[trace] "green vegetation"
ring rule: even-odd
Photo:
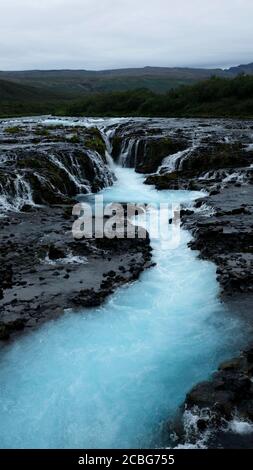
[[[44,101],[46,101],[48,93],[77,98],[81,95],[93,93],[102,93],[122,91],[127,91],[142,88],[146,88],[155,93],[165,93],[171,89],[185,84],[189,85],[201,80],[208,79],[213,75],[225,78],[233,78],[242,73],[249,74],[253,74],[253,63],[245,65],[242,65],[225,70],[221,69],[207,69],[183,67],[149,67],[106,70],[99,71],[77,70],[37,70],[0,72],[0,81],[4,80],[10,83],[44,90]]]
[[[49,130],[44,127],[37,127],[35,130],[35,134],[42,137],[46,137],[50,136],[50,134]]]
[[[25,85],[10,81],[0,80],[0,117],[27,116],[54,113],[59,107],[62,111],[71,100],[73,100],[73,96],[63,95],[59,93],[49,91],[42,88]]]
[[[65,110],[66,115],[81,116],[81,115],[100,116],[140,116],[181,117],[201,116],[202,117],[253,117],[253,76],[242,75],[232,79],[226,79],[214,77],[208,80],[202,81],[190,86],[182,86],[162,95],[154,93],[146,89],[141,89],[133,91],[91,95],[69,107]]]
[[[5,128],[5,133],[7,133],[13,135],[19,134],[22,130],[19,126],[15,126],[11,127]]]
[[[80,138],[78,134],[74,134],[74,135],[70,137],[71,138],[67,140],[70,140],[68,141],[74,144],[76,144],[80,143]]]
[[[204,69],[176,68],[160,67],[146,67],[142,68],[124,69],[97,71],[75,70],[64,70],[0,72],[0,80],[4,80],[21,85],[34,88],[43,89],[45,94],[52,93],[60,93],[65,96],[70,95],[74,98],[86,93],[103,93],[121,91],[127,91],[142,88],[146,88],[157,93],[164,93],[173,88],[180,85],[193,83],[199,80],[210,78],[213,73],[224,76],[232,74],[218,69],[216,71]]]
[[[43,88],[0,80],[0,117],[48,114],[78,116],[125,116],[168,117],[232,117],[253,118],[253,75],[240,75],[235,78],[212,77],[190,85],[177,86],[175,81],[175,87],[164,94],[154,92],[147,88],[139,88],[134,90],[94,93],[80,92],[76,95],[71,92],[64,93],[60,90],[52,92],[49,88]]]
[[[85,143],[86,147],[93,150],[97,152],[101,155],[104,155],[105,153],[105,145],[104,141],[100,138],[97,137],[93,137],[85,141]]]

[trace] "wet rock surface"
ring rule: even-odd
[[[7,121],[0,123],[0,209],[15,210],[22,209],[23,205],[40,204],[62,204],[70,202],[72,198],[81,193],[97,192],[113,183],[113,175],[107,165],[105,154],[105,145],[101,133],[96,128],[53,126],[43,126],[35,122],[21,122],[16,126],[10,126]]]
[[[252,238],[253,216],[253,185],[249,183],[238,187],[230,182],[229,186],[225,187],[216,194],[211,195],[197,202],[197,211],[190,214],[182,215],[182,222],[194,233],[194,239],[190,243],[190,247],[199,251],[202,258],[213,261],[217,266],[217,278],[221,286],[221,293],[224,300],[245,293],[253,293],[253,243]]]
[[[201,448],[252,448],[253,442],[253,348],[242,352],[241,355],[223,363],[210,379],[197,385],[188,393],[184,404],[177,418],[174,422],[170,430],[174,433],[174,445]]]
[[[248,335],[252,336],[253,275],[253,242],[252,238],[253,218],[253,183],[249,180],[242,185],[232,183],[213,194],[197,202],[197,212],[183,211],[182,218],[184,225],[192,231],[194,238],[189,244],[191,248],[199,251],[200,257],[214,262],[217,266],[217,278],[221,287],[221,300],[226,303],[230,312],[242,318]],[[241,356],[222,365],[219,370],[208,382],[200,383],[189,393],[182,408],[181,425],[184,424],[178,434],[180,443],[198,445],[204,442],[205,446],[212,447],[253,447],[253,430],[248,432],[240,431],[233,432],[229,428],[231,422],[236,419],[241,424],[238,429],[253,421],[252,406],[253,401],[252,374],[252,349],[243,352]],[[194,417],[194,426],[185,423],[185,419],[189,414]]]
[[[58,126],[53,131],[34,123],[12,127],[5,122],[0,131],[0,182],[2,206],[7,206],[8,214],[0,220],[1,241],[0,304],[0,339],[8,339],[12,333],[29,328],[62,314],[65,308],[81,309],[99,305],[116,287],[136,279],[151,262],[151,252],[148,238],[140,240],[74,240],[71,231],[73,221],[69,204],[77,194],[97,191],[113,182],[113,175],[106,169],[105,148],[100,131]],[[197,201],[196,206],[182,209],[182,223],[194,234],[190,246],[203,258],[214,262],[217,266],[217,278],[221,287],[221,298],[233,313],[244,317],[252,329],[253,275],[253,253],[252,248],[253,206],[252,164],[253,154],[253,123],[249,121],[215,120],[141,119],[129,120],[123,123],[117,123],[110,128],[110,149],[114,160],[141,173],[147,173],[146,183],[155,185],[157,189],[180,189],[203,190],[203,197]],[[176,437],[177,444],[198,445],[199,441],[210,447],[253,447],[252,432],[241,436],[228,426],[234,419],[252,421],[252,347],[228,363],[222,365],[210,380],[196,386],[188,394],[178,419],[169,429]],[[37,208],[34,203],[45,204]]]
[[[15,333],[33,328],[48,320],[58,318],[68,307],[77,310],[100,305],[118,286],[137,279],[144,268],[149,267],[151,258],[151,250],[148,236],[142,239],[88,239],[74,240],[72,232],[72,227],[75,217],[71,215],[76,195],[98,191],[112,184],[115,178],[107,163],[105,153],[105,144],[100,131],[92,127],[44,126],[37,120],[20,121],[14,126],[7,121],[0,123],[0,204],[1,208],[0,227],[1,238],[0,253],[0,340],[7,340]]]
[[[118,136],[117,144],[121,162],[126,166],[135,167],[137,172],[150,173],[144,183],[153,185],[159,190],[170,189],[203,191],[203,197],[197,201],[195,207],[182,208],[181,215],[182,224],[194,234],[189,246],[198,251],[201,258],[214,262],[217,267],[217,279],[220,285],[220,296],[231,314],[242,318],[249,337],[252,337],[253,275],[253,240],[252,236],[253,222],[253,125],[252,121],[207,120],[201,122],[197,120],[170,120],[170,126],[166,127],[166,122],[153,120],[145,123],[141,130],[129,123],[125,137],[120,127],[116,132],[122,139],[121,144]],[[202,447],[253,447],[253,423],[252,405],[253,401],[252,374],[252,349],[249,349],[236,358],[221,367],[208,381],[195,386],[187,396],[176,420],[169,428],[169,433],[174,436],[168,440],[175,445]],[[141,161],[139,156],[144,149],[157,147],[156,139],[173,142],[176,150],[160,146],[161,152],[157,152],[157,159],[153,159],[152,152],[145,152],[145,156]]]
[[[248,332],[252,335],[253,275],[253,170],[252,165],[253,159],[252,146],[245,143],[252,138],[251,127],[245,123],[245,130],[234,135],[234,142],[224,143],[213,142],[214,136],[202,140],[199,146],[193,146],[189,153],[178,153],[172,166],[169,157],[155,174],[148,175],[145,184],[153,184],[158,189],[186,189],[204,191],[204,197],[198,200],[193,208],[183,208],[181,212],[182,224],[194,234],[189,246],[198,251],[201,258],[214,262],[217,267],[217,279],[221,287],[220,292],[221,300],[227,305],[230,312],[244,319]],[[252,405],[253,401],[252,374],[252,349],[243,351],[240,356],[220,366],[219,370],[207,381],[195,386],[188,394],[177,419],[169,428],[173,435],[175,445],[202,447],[236,447],[241,448],[253,447],[253,422]]]
[[[217,279],[221,287],[220,291],[221,301],[225,302],[231,314],[242,317],[249,334],[252,330],[253,280],[253,241],[252,237],[253,219],[253,123],[249,121],[211,120],[155,120],[141,120],[119,126],[114,135],[114,158],[124,166],[135,167],[137,172],[150,173],[145,182],[154,186],[159,190],[169,189],[178,190],[182,189],[203,191],[203,198],[198,200],[195,207],[183,208],[181,212],[182,224],[192,232],[193,238],[189,245],[193,249],[198,251],[201,258],[214,262],[217,267]],[[209,381],[196,386],[188,395],[177,420],[170,429],[176,439],[177,444],[214,447],[253,447],[252,402],[252,350],[242,352],[241,356],[222,366]],[[242,426],[244,431],[240,433]]]
[[[71,308],[78,310],[99,305],[119,286],[137,279],[143,270],[150,265],[151,255],[151,250],[148,237],[144,239],[113,239],[103,245],[103,240],[93,239],[74,240],[72,233],[72,225],[75,219],[71,214],[72,206],[57,207],[32,208],[30,212],[10,214],[6,218],[0,219],[1,242],[0,261],[1,265],[0,326],[0,339],[8,339],[12,333],[25,328],[32,328],[50,319],[54,319],[63,313],[64,309]]]

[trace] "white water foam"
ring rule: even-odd
[[[227,430],[230,431],[231,431],[236,434],[244,435],[249,434],[253,434],[253,423],[243,420],[238,417],[234,417],[233,420],[228,423]]]
[[[238,320],[224,315],[224,307],[218,300],[218,287],[215,274],[216,269],[212,264],[198,259],[196,254],[188,248],[189,234],[182,230],[180,245],[174,250],[165,250],[160,240],[152,240],[154,267],[144,272],[140,280],[120,289],[102,306],[97,308],[83,309],[82,313],[68,312],[62,317],[19,339],[1,351],[0,398],[0,447],[7,448],[137,448],[160,446],[161,424],[172,416],[184,399],[186,392],[197,382],[207,377],[220,362],[236,352],[240,341]],[[118,182],[114,186],[103,191],[105,202],[135,202],[140,203],[179,202],[186,203],[194,200],[200,194],[186,191],[156,191],[153,187],[143,184],[143,177],[127,169],[117,169]]]

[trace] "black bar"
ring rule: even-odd
[[[160,449],[158,450],[55,450],[0,450],[0,462],[1,468],[7,468],[14,465],[18,467],[22,465],[35,468],[39,466],[57,465],[62,468],[77,467],[81,468],[86,467],[115,468],[115,466],[121,466],[125,468],[139,465],[144,467],[144,465],[167,468],[187,468],[191,467],[198,468],[202,467],[206,465],[215,469],[217,465],[223,465],[226,467],[230,464],[239,468],[250,459],[253,457],[253,453],[251,449],[237,450],[178,450]]]

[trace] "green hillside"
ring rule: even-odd
[[[245,75],[244,69],[251,71],[251,65],[237,67],[236,70],[220,71],[222,76],[207,78],[210,71],[198,69],[174,69],[156,68],[134,69],[115,71],[92,72],[86,71],[58,71],[0,72],[0,117],[45,114],[105,116],[240,116],[253,117],[252,108],[252,86],[253,74]],[[196,76],[202,76],[202,80],[196,80]]]
[[[194,116],[207,117],[246,117],[253,118],[253,76],[242,75],[232,79],[227,79],[215,77],[190,86],[182,86],[163,94],[156,94],[146,89],[140,89],[126,92],[108,93],[87,96],[84,100],[80,100],[73,105],[67,107],[65,111],[66,115],[81,116],[79,115],[98,116],[136,116],[159,117],[190,117]]]
[[[11,116],[19,116],[54,112],[57,106],[66,105],[70,97],[54,92],[52,92],[44,88],[34,87],[0,79],[0,117]]]
[[[156,93],[164,93],[177,86],[185,84],[192,84],[197,81],[208,79],[213,75],[225,78],[232,78],[243,72],[249,74],[253,73],[253,64],[249,64],[231,68],[227,70],[217,69],[185,68],[155,67],[133,68],[97,71],[81,70],[47,70],[43,71],[39,70],[6,72],[0,72],[0,79],[14,82],[19,84],[46,89],[51,92],[62,93],[74,96],[84,93],[92,93],[118,91],[126,91],[144,87]]]

